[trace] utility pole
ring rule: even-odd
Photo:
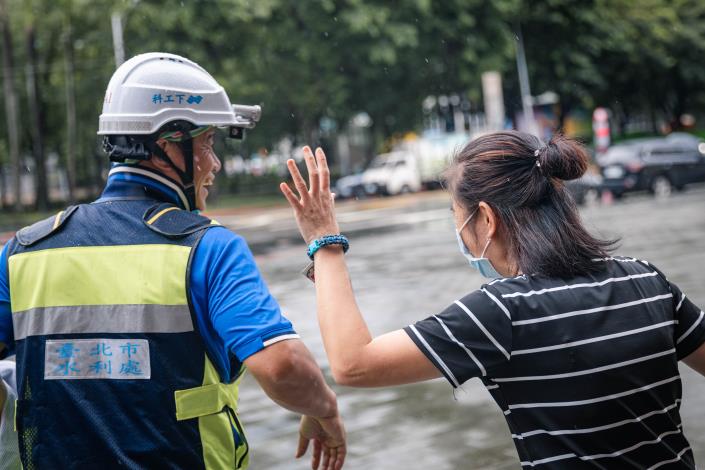
[[[116,11],[112,13],[111,18],[112,33],[116,68],[120,66],[124,62],[125,58],[124,47],[122,23],[122,14]]]
[[[531,93],[528,73],[523,40],[520,23],[517,20],[516,27],[517,42],[516,57],[522,103],[523,114],[527,127],[528,132],[537,136],[539,132],[533,111],[533,102]]]

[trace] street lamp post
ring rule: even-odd
[[[120,66],[125,60],[124,46],[122,24],[122,14],[116,11],[111,14],[111,21],[113,41],[115,61],[116,63],[116,68]]]
[[[517,22],[516,29],[517,38],[516,57],[519,80],[520,90],[522,97],[522,108],[528,132],[538,136],[538,128],[533,111],[533,102],[531,94],[530,85],[525,54],[522,34],[519,22]]]

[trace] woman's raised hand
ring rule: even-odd
[[[303,150],[309,179],[308,187],[292,158],[287,161],[287,167],[292,177],[296,193],[285,183],[280,183],[280,189],[292,207],[294,211],[298,227],[307,245],[319,237],[339,233],[339,227],[335,216],[333,195],[330,190],[330,173],[328,168],[325,154],[321,148],[316,148],[315,157],[310,147],[306,146]]]

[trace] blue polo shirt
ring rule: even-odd
[[[298,338],[290,321],[283,316],[277,302],[270,293],[258,269],[252,254],[245,240],[228,229],[207,230],[193,255],[190,277],[190,287],[191,299],[200,332],[211,354],[211,358],[226,382],[230,380],[231,359],[241,362],[270,344],[286,339]],[[184,194],[175,183],[147,170],[136,167],[116,166],[111,170],[107,185],[99,201],[130,197],[148,197],[175,203],[183,207]],[[14,343],[7,260],[7,245],[0,254],[0,342],[5,343],[11,353],[14,348]]]

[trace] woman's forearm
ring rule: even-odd
[[[321,247],[315,254],[315,274],[318,318],[325,348],[334,378],[338,384],[365,387],[405,384],[435,378],[440,375],[438,371],[403,330],[396,330],[373,339],[356,304],[342,248],[338,245]],[[280,184],[280,189],[292,207],[303,238],[307,244],[327,234],[339,233],[330,186],[330,174],[324,152],[318,148],[315,159],[309,147],[304,147],[303,151],[309,176],[310,191],[292,158],[286,162],[298,194],[294,193],[286,183]]]
[[[318,318],[325,349],[330,362],[331,370],[336,382],[344,384],[354,382],[357,377],[365,372],[362,367],[366,362],[364,358],[364,349],[372,340],[369,330],[359,310],[355,300],[342,248],[338,246],[331,246],[319,250],[315,256],[315,275]]]

